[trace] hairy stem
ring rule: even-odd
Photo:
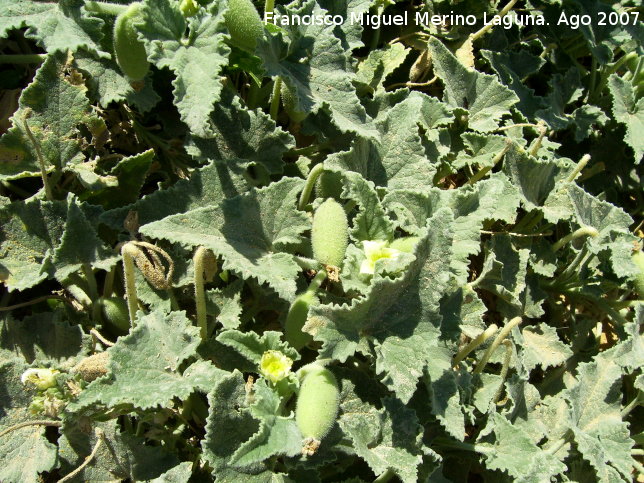
[[[470,354],[474,350],[481,345],[496,333],[499,327],[495,324],[491,324],[487,329],[472,340],[462,349],[457,353],[453,361],[453,367],[455,367]]]
[[[481,179],[490,171],[501,161],[512,145],[512,140],[506,138],[506,145],[503,150],[492,159],[492,166],[487,166],[478,171],[468,182],[467,184],[473,185],[474,184]]]
[[[490,30],[491,30],[494,25],[492,23],[488,23],[476,32],[470,35],[471,42],[473,42],[484,35]],[[517,2],[517,0],[510,0],[506,6],[498,13],[498,17],[502,17],[506,15],[513,7]]]
[[[62,483],[68,481],[72,479],[82,471],[95,457],[101,445],[104,441],[104,433],[100,428],[96,428],[95,433],[98,439],[91,452],[85,459],[83,463],[77,468],[58,481],[58,483]]]
[[[317,180],[324,170],[324,165],[325,164],[321,163],[316,165],[311,169],[307,178],[305,186],[302,192],[301,192],[298,204],[298,209],[303,210],[308,203],[313,189],[317,181]]]
[[[568,176],[567,181],[570,182],[574,181],[575,179],[585,167],[588,163],[590,161],[591,157],[588,153],[582,157],[572,173]]]
[[[595,228],[586,226],[587,227],[582,227],[558,240],[553,246],[552,248],[555,252],[562,248],[565,245],[575,239],[579,238],[583,236],[589,236],[594,237],[598,236],[598,232]]]
[[[519,325],[522,321],[522,317],[515,317],[508,322],[500,331],[495,339],[490,346],[483,355],[472,374],[480,374],[485,368],[490,358],[495,351],[498,347],[505,339],[510,333],[513,328]]]
[[[208,251],[206,248],[200,246],[196,251],[193,258],[194,264],[194,277],[195,297],[197,320],[197,324],[200,330],[200,334],[203,341],[207,336],[207,315],[204,282],[204,261]]]

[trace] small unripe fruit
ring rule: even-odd
[[[309,455],[315,453],[321,441],[328,433],[335,423],[339,407],[339,400],[340,392],[336,378],[328,369],[314,363],[307,367],[304,378],[301,384],[297,401],[296,412],[296,422],[304,438],[304,445],[302,452]]]
[[[311,305],[317,302],[315,295],[311,293],[305,292],[294,300],[289,310],[285,325],[285,337],[287,342],[296,349],[299,350],[313,340],[311,335],[302,331],[307,319],[309,308]]]
[[[197,13],[199,9],[199,5],[193,0],[182,0],[179,7],[184,17],[188,18],[193,16]]]
[[[108,371],[107,366],[109,360],[109,356],[108,352],[101,352],[88,357],[79,362],[74,368],[73,371],[81,375],[81,376],[86,382],[90,382],[107,374]]]
[[[297,111],[296,106],[295,98],[290,88],[284,83],[282,83],[281,93],[282,101],[283,106],[289,117],[292,121],[296,123],[300,123],[306,118],[308,114],[303,111]]]
[[[110,297],[101,299],[101,303],[104,317],[107,323],[116,330],[121,333],[128,333],[130,326],[129,314],[126,301],[120,297]]]
[[[118,15],[115,22],[113,44],[117,63],[125,75],[130,81],[135,82],[142,81],[149,70],[149,64],[143,42],[138,40],[137,31],[133,24],[141,18],[141,3],[137,2],[131,4],[124,12]]]
[[[256,9],[251,0],[229,0],[228,5],[228,9],[224,18],[233,44],[242,49],[250,52],[254,52],[258,38],[262,36],[264,27],[261,19]]]
[[[344,209],[339,203],[332,199],[328,199],[317,208],[313,219],[311,240],[314,257],[317,261],[326,266],[341,268],[348,243],[348,221]]]

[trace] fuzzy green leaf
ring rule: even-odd
[[[145,44],[149,59],[159,68],[168,68],[176,74],[173,82],[175,103],[182,119],[193,133],[202,136],[209,132],[208,120],[214,104],[219,100],[222,88],[220,71],[228,62],[229,47],[225,44],[226,32],[223,11],[218,3],[213,3],[207,11],[187,20],[178,8],[178,4],[165,0],[143,1],[142,16],[143,20],[138,29]]]
[[[301,179],[286,178],[266,188],[227,200],[218,206],[198,208],[186,213],[170,216],[160,221],[141,226],[141,232],[151,237],[166,239],[188,247],[205,246],[224,259],[223,269],[238,272],[245,278],[254,277],[262,283],[267,283],[285,298],[293,298],[296,290],[295,279],[300,270],[292,255],[279,251],[284,247],[297,244],[301,239],[300,234],[310,228],[310,222],[306,215],[295,208],[295,200],[303,185]]]
[[[183,376],[178,370],[181,363],[195,354],[200,341],[197,328],[192,325],[182,312],[174,312],[169,315],[156,311],[138,319],[136,327],[125,337],[120,338],[114,347],[110,348],[109,375],[93,382],[85,389],[69,409],[71,411],[78,411],[91,405],[102,404],[109,408],[114,408],[120,405],[130,405],[141,409],[152,408],[159,406],[168,407],[175,396],[184,399],[193,391],[195,383],[189,378]]]
[[[504,86],[493,76],[485,74],[466,68],[458,60],[438,39],[433,37],[429,39],[428,48],[433,62],[436,75],[443,81],[445,88],[444,101],[452,107],[465,108],[469,114],[469,126],[476,131],[489,132],[499,127],[499,122],[502,117],[510,114],[510,108],[520,100],[511,90]]]

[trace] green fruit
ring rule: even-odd
[[[412,253],[415,247],[419,241],[421,237],[412,236],[408,236],[410,237],[405,237],[394,240],[388,247],[407,253]]]
[[[117,16],[115,23],[114,30],[113,45],[117,63],[127,78],[131,81],[135,82],[143,80],[149,70],[149,64],[143,42],[138,40],[137,33],[134,23],[140,20],[142,4],[137,2],[131,4],[124,12]]]
[[[644,252],[638,251],[632,255],[632,260],[640,272],[635,276],[635,286],[640,298],[644,298]]]
[[[229,0],[228,5],[228,9],[224,18],[233,44],[242,49],[250,52],[254,52],[258,38],[262,36],[264,28],[262,21],[256,9],[251,0]]]
[[[299,350],[313,340],[311,334],[301,331],[307,319],[310,305],[317,303],[318,301],[314,293],[306,292],[294,300],[289,310],[285,325],[285,337],[287,342],[296,349]]]
[[[127,333],[130,328],[130,324],[128,308],[126,301],[120,297],[111,297],[107,298],[101,299],[101,303],[104,317],[106,321],[109,325],[120,333]]]
[[[306,367],[304,378],[300,386],[295,415],[298,427],[305,439],[303,453],[308,454],[315,453],[322,439],[326,436],[333,426],[336,420],[339,407],[339,397],[340,393],[337,381],[333,374],[327,369],[314,363]]]
[[[182,0],[179,7],[184,17],[187,18],[194,16],[199,10],[199,4],[196,3],[195,0]]]
[[[343,180],[341,174],[331,171],[323,171],[318,180],[316,187],[316,192],[318,197],[340,199],[342,191],[342,186]]]
[[[296,123],[300,123],[309,115],[305,112],[296,110],[296,105],[294,96],[290,88],[284,83],[282,83],[281,92],[282,103],[287,113],[292,121]]]
[[[332,199],[328,199],[317,208],[313,219],[311,240],[314,257],[318,262],[326,266],[341,268],[348,243],[348,221],[344,209],[339,203]]]

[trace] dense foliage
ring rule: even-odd
[[[643,474],[644,306],[641,161],[644,154],[644,13],[638,0],[539,0],[483,1],[299,0],[253,6],[249,0],[145,0],[133,6],[77,0],[0,0],[0,281],[0,482],[63,481],[446,481],[633,481]],[[327,14],[341,17],[340,25],[285,25],[278,17]],[[408,15],[408,25],[362,26],[350,19],[362,15]],[[446,15],[443,22],[415,25],[415,14]],[[275,24],[258,22],[264,8],[274,13]],[[458,15],[473,15],[476,25],[459,25]],[[586,14],[587,26],[560,20]],[[497,13],[510,22],[484,26]]]

